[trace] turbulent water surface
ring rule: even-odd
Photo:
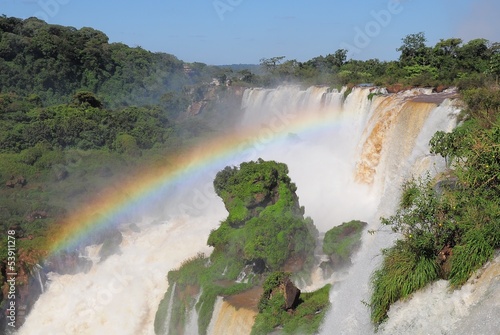
[[[292,85],[274,89],[247,89],[243,95],[241,126],[253,129],[250,147],[228,158],[221,166],[260,158],[285,162],[289,167],[291,179],[297,184],[299,201],[321,232],[353,219],[364,220],[375,234],[365,232],[361,249],[353,259],[353,267],[326,280],[317,276],[311,288],[320,286],[327,282],[333,283],[331,294],[332,306],[321,329],[321,334],[369,334],[375,332],[369,320],[369,310],[363,302],[369,300],[369,276],[380,261],[380,249],[390,245],[395,236],[380,226],[379,217],[390,215],[395,208],[402,181],[413,175],[419,175],[428,170],[433,174],[443,169],[444,160],[429,154],[428,141],[436,130],[450,131],[454,126],[458,109],[452,101],[436,96],[426,100],[429,90],[413,90],[391,95],[379,88],[356,88],[344,99],[344,93],[322,87],[312,87],[304,91]],[[214,195],[211,183],[216,172],[207,170],[198,177],[192,187],[199,191],[170,196],[163,218],[154,224],[148,219],[142,220],[140,233],[123,229],[124,238],[120,252],[101,263],[96,262],[88,274],[53,276],[19,334],[153,334],[153,321],[157,306],[167,288],[166,273],[199,251],[210,252],[205,243],[209,233],[227,215],[221,200]],[[488,290],[498,291],[498,277],[493,276],[483,294],[472,298],[475,293],[472,285],[464,287],[460,293],[447,293],[445,282],[437,282],[408,303],[399,304],[391,309],[389,322],[381,332],[389,334],[422,334],[427,333],[450,334],[467,322],[463,321],[468,315],[477,323],[481,322],[481,300],[488,306]],[[248,333],[254,312],[235,309],[218,300],[210,330],[212,334],[222,322],[227,334]],[[198,197],[194,212],[179,211],[179,205]],[[410,316],[415,309],[422,310],[430,306],[433,313],[444,317],[433,317],[423,312],[416,318]],[[445,310],[460,299],[472,299],[462,309]],[[196,323],[191,320],[187,331],[196,332]],[[96,246],[88,249],[89,255],[96,253]],[[441,320],[451,314],[445,326]]]

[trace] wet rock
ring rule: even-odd
[[[300,289],[297,288],[290,279],[288,279],[281,285],[280,289],[283,291],[285,302],[284,309],[287,310],[295,308],[298,303],[300,294]]]

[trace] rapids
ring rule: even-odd
[[[369,310],[363,302],[369,300],[369,276],[381,261],[380,250],[391,245],[396,236],[380,225],[379,217],[391,215],[397,205],[401,182],[413,175],[420,175],[428,171],[433,175],[444,169],[444,159],[429,154],[428,141],[437,130],[451,131],[460,108],[454,101],[425,89],[415,89],[390,95],[382,88],[356,87],[347,96],[345,87],[340,92],[326,87],[311,87],[305,90],[295,86],[283,86],[276,89],[247,89],[242,98],[241,129],[252,129],[248,144],[219,164],[219,168],[258,158],[283,162],[288,165],[292,181],[296,183],[300,203],[322,233],[352,218],[366,221],[369,225],[363,236],[361,249],[352,259],[353,265],[347,270],[325,279],[315,273],[310,290],[331,282],[333,287],[330,295],[332,306],[321,328],[321,334],[372,334],[374,330],[369,318]],[[141,232],[133,232],[123,228],[124,239],[120,247],[121,251],[101,263],[95,262],[90,272],[73,275],[50,275],[50,281],[20,331],[19,335],[58,334],[153,334],[153,320],[159,302],[167,288],[166,274],[169,270],[179,266],[183,260],[201,252],[209,253],[210,249],[205,244],[209,233],[227,214],[221,200],[215,196],[211,183],[217,170],[207,169],[191,184],[194,191],[169,195],[160,224],[146,218],[139,224]],[[467,323],[465,317],[470,314],[477,323],[481,322],[481,301],[488,293],[472,298],[475,289],[466,287],[459,293],[447,293],[445,284],[438,282],[416,295],[414,300],[397,304],[390,312],[390,320],[382,334],[421,334],[438,329],[441,317],[431,317],[424,312],[418,314],[418,322],[411,312],[432,304],[437,315],[439,310],[459,299],[472,299],[455,314],[441,331],[442,335]],[[254,312],[243,308],[237,309],[219,298],[208,333],[217,335],[222,326],[227,334],[248,334]],[[489,281],[483,292],[499,291],[498,275]],[[197,331],[196,323],[190,320],[188,330]],[[87,248],[88,254],[96,254],[96,246]]]

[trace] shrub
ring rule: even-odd
[[[373,290],[370,304],[372,321],[376,324],[380,323],[386,318],[390,305],[400,299],[404,299],[412,293],[438,278],[439,269],[437,264],[433,258],[420,257],[406,247],[402,241],[398,241],[395,246],[384,251],[384,260],[381,268],[375,271],[371,279]]]
[[[464,100],[467,104],[467,119],[450,133],[439,132],[435,134],[430,143],[432,152],[447,158],[447,165],[453,169],[445,173],[452,178],[435,181],[429,177],[422,179],[412,179],[404,185],[400,205],[394,216],[382,219],[382,223],[390,225],[393,231],[401,234],[402,238],[394,247],[385,251],[382,267],[373,273],[372,280],[373,292],[371,301],[372,321],[378,324],[385,318],[390,304],[437,278],[439,273],[449,281],[451,287],[457,287],[465,283],[471,275],[491,258],[495,249],[500,248],[500,90],[473,89],[463,93]]]
[[[487,240],[482,230],[478,229],[473,229],[468,232],[464,238],[461,244],[456,246],[453,250],[453,254],[449,279],[451,286],[454,287],[460,286],[466,282],[470,276],[493,256],[494,250],[491,244]]]
[[[132,135],[126,134],[119,134],[116,138],[114,144],[114,146],[115,150],[119,153],[124,153],[133,156],[140,156],[141,152],[138,146],[137,141]]]

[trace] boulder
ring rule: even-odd
[[[279,289],[283,291],[283,293],[285,302],[284,309],[286,310],[293,309],[297,306],[299,299],[300,293],[301,293],[300,289],[297,288],[289,278],[287,278],[285,282],[286,283],[281,284]]]
[[[268,305],[269,301],[278,299],[283,300],[281,305],[283,310],[292,310],[296,308],[299,303],[299,299],[301,291],[294,284],[290,279],[290,273],[278,272],[274,272],[266,279],[266,283],[264,283],[264,291],[262,295],[261,299],[259,303],[259,309],[262,310],[264,306]]]

